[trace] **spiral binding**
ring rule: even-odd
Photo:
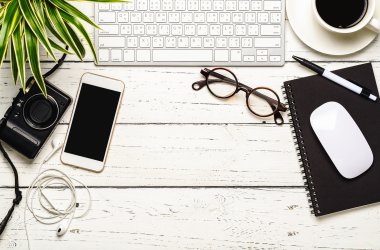
[[[286,105],[288,106],[287,116],[291,124],[292,134],[293,139],[297,153],[297,156],[300,166],[303,177],[305,189],[307,193],[308,200],[311,213],[317,215],[321,213],[319,206],[315,188],[314,183],[312,179],[312,175],[305,147],[301,129],[300,127],[294,99],[290,84],[286,83],[282,86],[282,90]]]

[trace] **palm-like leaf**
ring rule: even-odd
[[[12,75],[15,82],[20,81],[23,89],[25,92],[26,72],[25,70],[26,60],[28,60],[34,78],[42,93],[46,95],[46,87],[41,70],[39,56],[39,45],[42,45],[49,55],[56,61],[55,51],[68,54],[73,54],[64,48],[64,45],[69,46],[70,50],[82,60],[85,55],[85,49],[78,34],[88,43],[96,62],[97,58],[94,46],[88,33],[80,21],[83,21],[97,28],[99,27],[89,18],[79,10],[69,3],[70,0],[0,0],[0,68],[8,52],[10,53]],[[79,2],[103,2],[107,3],[116,2],[124,2],[128,0],[76,0]],[[47,35],[49,31],[56,41]],[[58,40],[61,44],[57,43]]]

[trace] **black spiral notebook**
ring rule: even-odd
[[[290,114],[289,118],[293,124],[293,133],[305,182],[309,195],[310,206],[315,216],[320,216],[373,203],[380,201],[380,104],[366,99],[330,81],[319,76],[312,76],[284,83],[284,93],[289,105]],[[368,142],[374,154],[374,162],[370,169],[359,177],[349,180],[341,176],[323,148],[311,127],[310,120],[311,113],[321,105],[330,101],[334,101],[343,105],[355,120]],[[379,96],[372,65],[370,63],[334,71],[335,73],[347,79],[357,82],[371,90],[375,95]]]

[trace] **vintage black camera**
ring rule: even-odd
[[[29,85],[30,87],[28,91],[25,95],[21,89],[17,96],[13,100],[12,106],[7,110],[3,118],[0,122],[0,138],[23,155],[30,159],[34,159],[37,155],[42,147],[53,131],[67,109],[71,102],[71,98],[66,94],[45,80],[48,97],[44,97],[36,83],[35,84],[33,79]]]

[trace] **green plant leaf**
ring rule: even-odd
[[[52,40],[50,38],[49,40],[53,48],[63,53],[68,54],[73,54],[67,50]]]
[[[79,45],[75,43],[73,38],[66,26],[58,10],[55,6],[45,2],[45,8],[47,12],[47,16],[49,20],[50,21],[57,32],[68,46],[73,50],[78,57],[82,60],[82,53],[79,48]]]
[[[98,62],[97,55],[94,46],[93,42],[88,33],[84,27],[77,18],[74,17],[66,13],[67,12],[60,11],[61,14],[63,18],[67,23],[71,23],[72,25],[76,27],[76,28],[82,35],[86,41],[89,45],[93,55],[96,63]]]
[[[22,89],[25,91],[25,59],[26,59],[25,55],[24,42],[23,37],[24,27],[24,22],[21,22],[16,29],[13,34],[12,37],[13,51],[14,49],[16,64],[17,62],[18,73],[20,77]]]
[[[79,10],[69,3],[65,1],[59,0],[49,0],[50,2],[60,9],[66,12],[71,15],[83,20],[93,26],[97,28],[99,28],[92,20]]]
[[[44,96],[46,97],[47,93],[45,84],[41,71],[39,53],[39,46],[37,37],[35,35],[28,25],[25,25],[25,35],[26,49],[28,57],[31,70],[33,74],[35,80]]]
[[[79,37],[76,33],[72,28],[71,26],[65,23],[66,27],[70,34],[74,42],[78,48],[79,52],[80,51],[82,59],[84,56],[85,58],[86,51],[82,43],[82,42]]]
[[[47,37],[46,31],[43,25],[38,17],[35,13],[35,10],[32,4],[29,0],[18,0],[20,8],[24,18],[28,25],[27,25],[32,31],[38,39],[39,41],[44,47],[48,53],[54,60],[54,61],[58,61],[57,60],[54,54],[51,46]]]
[[[15,85],[17,84],[18,76],[18,71],[16,55],[15,51],[12,45],[13,43],[11,40],[10,44],[11,50],[10,48],[11,57],[10,55],[11,65],[12,77]]]
[[[10,38],[11,35],[21,20],[21,15],[20,10],[18,6],[17,0],[12,0],[7,6],[6,12],[4,17],[4,21],[1,27],[0,34],[0,68],[2,64],[2,63],[5,58]]]
[[[44,24],[44,14],[43,1],[39,0],[33,0],[33,3],[35,7],[36,13],[40,20],[41,24]]]

